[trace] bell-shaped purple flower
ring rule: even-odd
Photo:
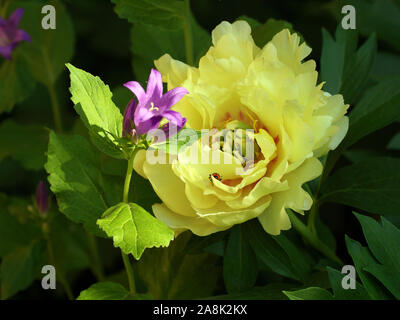
[[[152,69],[148,80],[146,92],[138,82],[132,81],[124,84],[124,86],[131,90],[135,94],[137,101],[133,99],[129,102],[124,112],[123,133],[124,136],[131,135],[134,128],[136,134],[141,135],[146,133],[152,129],[157,129],[164,118],[170,121],[162,129],[168,134],[170,125],[176,127],[176,131],[182,129],[187,120],[178,112],[171,110],[171,107],[181,100],[188,92],[184,87],[177,87],[163,94],[163,85],[161,75],[157,70]]]
[[[20,42],[25,41],[31,42],[30,36],[24,30],[18,29],[18,25],[22,17],[24,12],[24,8],[19,8],[12,13],[8,19],[9,20],[3,20],[0,16],[0,54],[6,59],[10,60],[13,51]]]
[[[48,211],[49,205],[49,194],[48,189],[45,182],[41,180],[38,184],[36,191],[36,204],[39,212],[41,213],[45,213]]]

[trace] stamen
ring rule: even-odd
[[[153,111],[154,110],[155,111],[159,111],[159,108],[154,106],[154,103],[153,102],[149,103],[151,104],[151,108],[148,110]]]

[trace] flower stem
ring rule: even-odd
[[[57,96],[55,91],[54,86],[49,84],[47,87],[51,101],[52,109],[53,113],[53,117],[56,129],[58,132],[62,132],[63,130],[62,122],[61,117],[60,110],[60,106],[58,102]]]
[[[126,174],[123,193],[123,202],[128,203],[129,201],[129,193],[130,185],[133,169],[134,159],[136,154],[138,150],[134,149],[128,161],[127,171]],[[128,279],[129,287],[130,294],[133,295],[135,292],[135,283],[133,271],[129,258],[128,254],[127,256],[121,249],[121,253],[123,261],[126,271]]]
[[[323,254],[328,258],[342,265],[344,264],[341,259],[326,245],[320,240],[318,238],[308,227],[301,222],[291,210],[288,210],[288,214],[291,222],[293,226],[310,245]]]
[[[184,35],[185,43],[186,57],[186,61],[189,65],[193,66],[194,61],[193,46],[193,39],[192,34],[191,19],[190,0],[184,0],[185,9],[184,24]]]

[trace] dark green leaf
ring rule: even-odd
[[[328,266],[327,269],[335,300],[368,300],[370,299],[365,289],[360,283],[356,282],[356,289],[344,289],[342,286],[342,280],[345,275],[338,271]]]
[[[400,159],[381,157],[379,158],[368,159],[340,169],[332,175],[322,189],[322,195],[319,201],[327,201],[336,202],[362,209],[372,213],[386,215],[392,215],[400,213],[400,200],[398,196],[400,193]]]
[[[283,291],[284,294],[291,300],[333,300],[333,298],[332,294],[328,291],[324,289],[316,287],[312,287],[308,288],[295,291]]]
[[[257,278],[258,272],[257,259],[251,247],[243,233],[242,226],[239,225],[233,228],[230,233],[225,251],[224,260],[223,271],[225,283],[228,293],[232,294],[247,291],[253,287]]]

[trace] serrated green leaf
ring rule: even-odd
[[[101,79],[71,65],[72,64],[66,64],[71,73],[71,84],[70,91],[72,95],[71,99],[75,105],[75,109],[88,129],[93,142],[99,149],[112,157],[119,158],[124,158],[118,139],[122,136],[122,128],[123,116],[112,100],[112,94],[108,86],[103,83]]]
[[[139,260],[145,249],[155,247],[168,246],[174,237],[174,232],[138,205],[133,203],[120,203],[106,210],[102,217],[97,222],[101,229],[105,231],[108,236],[113,238],[114,242],[114,246],[119,247],[125,254],[132,254],[135,258]]]
[[[283,291],[284,294],[291,300],[333,300],[333,298],[332,294],[328,291],[324,289],[316,287],[312,287],[308,288],[295,291]]]
[[[337,202],[365,210],[369,212],[384,215],[397,215],[400,211],[400,200],[398,196],[400,192],[400,160],[394,158],[380,157],[378,158],[368,159],[349,166],[344,167],[338,170],[330,177],[322,189],[320,201]]]
[[[163,0],[111,0],[115,5],[115,10],[119,17],[127,20],[132,23],[142,23],[159,26],[168,29],[176,29],[182,27],[183,23],[183,19],[185,12],[184,1],[170,0],[167,1]]]
[[[77,300],[125,300],[129,297],[129,292],[121,284],[112,282],[101,282],[93,285],[87,289],[81,292]]]
[[[2,262],[0,271],[1,285],[1,295],[4,300],[11,297],[18,292],[29,287],[36,277],[40,275],[42,256],[45,247],[42,242],[35,242],[30,245],[16,249],[5,257]]]
[[[226,289],[230,294],[247,291],[253,287],[257,279],[258,271],[257,259],[251,247],[243,233],[242,226],[239,225],[233,228],[230,233],[225,251],[224,257],[223,272]]]
[[[10,10],[21,7],[24,7],[24,15],[21,21],[20,27],[28,32],[32,39],[31,43],[24,48],[23,54],[29,66],[29,68],[36,79],[47,86],[53,85],[63,70],[66,62],[70,61],[74,51],[75,41],[74,31],[71,19],[61,1],[54,0],[40,2],[28,1],[15,1],[10,8]],[[42,28],[42,20],[44,16],[41,12],[43,5],[51,5],[55,7],[56,13],[56,29],[52,29],[46,30]]]
[[[43,127],[35,125],[20,125],[11,120],[6,120],[0,124],[0,161],[6,157],[10,156],[14,159],[20,162],[23,167],[29,170],[42,170],[45,162],[45,152],[47,148],[48,138],[48,132]]]
[[[51,191],[56,195],[60,211],[65,214],[68,218],[77,223],[83,223],[89,230],[97,235],[105,236],[96,224],[97,220],[108,207],[104,193],[104,183],[102,175],[98,168],[100,167],[92,147],[83,137],[75,135],[58,135],[51,131],[49,140],[48,159],[45,168],[49,175],[48,180],[50,184]]]

